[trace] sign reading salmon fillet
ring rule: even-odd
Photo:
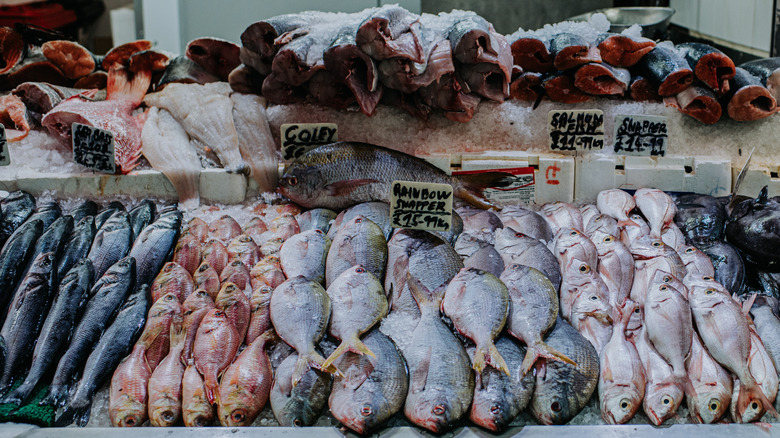
[[[91,126],[73,122],[72,127],[73,160],[77,163],[94,170],[110,174],[116,173],[115,152],[114,136],[112,132]]]
[[[441,184],[406,181],[393,181],[391,185],[391,208],[390,212],[393,228],[402,228],[439,231],[449,231],[452,223],[452,212],[453,190],[452,186],[448,184]]]

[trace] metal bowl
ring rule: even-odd
[[[672,8],[668,7],[616,7],[596,10],[569,18],[570,21],[588,21],[595,13],[603,13],[611,24],[610,29],[611,32],[620,32],[628,28],[634,24],[639,24],[642,29],[642,36],[649,38],[657,38],[665,34],[672,17],[676,11]]]

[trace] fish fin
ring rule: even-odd
[[[324,365],[325,359],[318,352],[313,352],[308,354],[305,358],[307,361],[309,367],[317,369],[328,373],[335,374],[344,378],[344,374],[336,367],[332,363],[327,366]],[[299,381],[303,374],[300,374]],[[297,381],[294,381],[294,384],[297,385]],[[296,363],[296,367],[298,366]]]
[[[421,392],[425,390],[429,371],[431,358],[432,354],[431,347],[429,347],[424,357],[412,374],[409,391],[412,393]]]
[[[131,77],[131,73],[124,67],[120,66],[110,67],[107,82],[107,100],[127,100],[133,103],[134,108],[140,105],[151,83],[151,70],[140,70]]]
[[[746,315],[748,315],[750,310],[752,307],[757,297],[757,293],[752,293],[742,304],[742,312]]]
[[[557,360],[571,365],[576,366],[576,362],[571,359],[562,353],[554,349],[543,342],[540,342],[528,345],[528,349],[524,358],[522,368],[523,366],[523,376],[531,369],[538,358],[542,357],[548,359]]]
[[[345,196],[361,186],[374,183],[379,183],[379,180],[366,178],[367,179],[359,179],[338,181],[324,186],[323,188],[327,190],[332,196]]]
[[[477,375],[483,372],[487,365],[490,365],[494,368],[504,373],[508,376],[510,375],[509,370],[506,363],[493,342],[492,342],[486,347],[477,347],[474,354],[473,368],[477,371]]]
[[[80,427],[85,427],[89,420],[90,415],[91,401],[80,402],[76,403],[72,403],[67,405],[64,410],[56,419],[54,423],[55,427],[65,427],[75,422]]]
[[[444,283],[432,291],[426,287],[417,279],[412,276],[410,272],[407,272],[407,284],[409,287],[411,294],[420,308],[431,303],[432,303],[438,307],[443,297],[449,282]]]
[[[609,356],[605,355],[601,360],[602,362],[600,365],[601,374],[601,378],[606,382],[613,382],[613,376],[609,360]]]
[[[186,339],[186,335],[187,333],[183,326],[183,315],[180,313],[178,313],[173,315],[170,326],[170,349],[174,349],[174,346],[178,346],[183,345]]]
[[[348,351],[362,355],[366,354],[374,358],[376,358],[375,354],[361,341],[357,335],[356,335],[344,341],[343,341],[331,355],[323,362],[322,367],[327,369],[338,358]]]
[[[356,367],[350,367],[345,378],[346,382],[346,386],[350,388],[353,391],[355,391],[362,386],[362,385],[367,379],[370,374],[373,370],[373,365],[372,367],[369,363],[370,369],[359,369]]]
[[[510,185],[514,180],[514,175],[506,172],[488,172],[468,175],[461,175],[456,178],[455,195],[472,205],[479,208],[487,210],[490,209],[499,210],[501,209],[485,198],[482,192],[485,189],[491,187],[504,187]]]

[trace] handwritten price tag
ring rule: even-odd
[[[453,188],[450,184],[444,184],[426,183],[406,181],[393,181],[391,185],[391,210],[392,228],[405,228],[438,231],[449,231],[451,226],[452,214]]]
[[[72,133],[73,153],[74,161],[96,171],[112,174],[116,173],[114,138],[113,134],[109,131],[94,127],[78,123],[72,123]]]
[[[618,115],[615,120],[614,143],[613,149],[616,154],[642,156],[665,156],[668,145],[668,121],[666,117],[660,116],[626,115]]]
[[[10,165],[10,155],[7,143],[5,128],[1,123],[0,125],[0,166],[6,166]]]
[[[288,161],[294,160],[310,150],[318,146],[332,143],[338,141],[338,132],[337,125],[333,123],[304,123],[300,124],[282,124],[280,130],[281,141],[282,143],[281,148],[283,160]]]
[[[599,110],[551,110],[548,114],[548,131],[550,138],[550,149],[556,151],[601,151],[604,146],[604,120],[603,111]]]

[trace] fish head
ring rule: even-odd
[[[248,426],[255,420],[255,414],[243,403],[236,399],[234,400],[227,400],[231,397],[223,398],[222,403],[218,405],[218,413],[221,425],[229,427],[235,427]]]
[[[612,386],[600,396],[602,417],[607,424],[621,424],[625,423],[631,419],[642,404],[643,391],[636,387],[621,386]]]
[[[279,181],[278,191],[283,195],[298,204],[304,207],[311,208],[316,207],[319,200],[323,197],[328,196],[324,188],[325,179],[318,166],[306,166],[300,163],[294,162],[288,165]]]
[[[486,397],[475,397],[471,409],[469,419],[476,424],[493,432],[499,432],[505,430],[506,428],[513,419],[511,416],[511,410],[505,406],[506,400],[498,400],[494,397],[484,396]]]
[[[602,257],[607,254],[613,251],[620,239],[614,234],[609,234],[598,232],[593,234],[594,239],[593,241],[597,249],[599,257]]]
[[[688,287],[689,291],[688,298],[692,308],[711,308],[722,303],[731,303],[732,299],[731,294],[721,285],[712,279],[712,277],[704,276],[701,281],[689,282]]]
[[[603,324],[610,325],[613,323],[612,315],[613,309],[608,301],[608,297],[604,296],[599,289],[595,287],[591,284],[587,284],[580,292],[575,299],[572,306],[572,318],[576,315],[581,315],[584,317],[592,317]]]
[[[198,288],[187,297],[182,305],[182,309],[185,315],[189,312],[190,313],[199,309],[203,308],[204,306],[213,307],[214,303],[210,296],[206,290],[201,288]]]
[[[333,406],[333,415],[343,424],[352,430],[362,435],[367,433],[374,428],[382,421],[387,418],[386,412],[382,412],[383,408],[386,411],[389,407],[383,397],[378,397],[369,393],[362,393],[355,391],[347,390],[343,390],[336,393],[331,393],[334,395],[328,403]]]
[[[600,214],[593,217],[586,225],[585,234],[591,236],[598,231],[600,231],[606,234],[618,235],[619,231],[616,219],[606,214]]]
[[[194,426],[195,427],[206,427],[211,425],[214,419],[211,407],[206,404],[195,409],[192,408],[184,409],[182,415],[185,424]]]
[[[181,416],[181,408],[180,403],[177,403],[173,400],[165,400],[171,402],[169,403],[159,404],[149,413],[151,421],[155,423],[156,426],[169,427],[174,426],[179,420]]]
[[[648,386],[643,404],[646,413],[654,425],[660,425],[675,414],[682,401],[684,394],[683,389],[679,386],[668,382],[654,383],[651,382]]]
[[[628,326],[627,324],[626,331],[629,332],[634,333],[642,328],[644,319],[643,308],[640,306],[636,306],[629,319]]]
[[[119,402],[110,404],[109,412],[112,425],[116,427],[132,427],[139,426],[146,421],[147,417],[146,403],[142,402],[127,394],[119,395]]]
[[[544,391],[533,397],[531,407],[534,412],[535,416],[541,423],[546,425],[561,424],[569,420],[572,408],[571,403],[564,394],[553,392],[555,391]],[[539,380],[537,377],[537,388],[535,391],[539,390]]]
[[[666,254],[670,250],[674,251],[660,239],[654,238],[648,235],[644,235],[632,240],[630,248],[632,254],[636,260],[644,260],[662,256]]]
[[[445,393],[435,390],[431,390],[421,393],[411,405],[411,410],[407,409],[407,417],[411,419],[415,424],[435,433],[442,433],[450,428],[453,420],[452,415],[452,409],[450,405],[449,398]],[[409,403],[409,398],[407,398],[407,406]]]
[[[718,391],[706,390],[700,393],[697,389],[695,400],[692,400],[691,412],[695,419],[704,424],[711,424],[717,421],[724,416],[728,409],[731,395],[728,391]]]
[[[513,252],[521,253],[523,249],[531,246],[531,244],[537,242],[535,239],[511,228],[506,227],[495,232],[495,247],[500,252],[504,249],[509,248],[513,248]]]
[[[568,261],[563,271],[568,283],[572,285],[582,287],[589,285],[596,287],[592,283],[598,280],[594,280],[594,277],[598,276],[598,272],[590,264],[585,261],[580,259],[575,256]]]

